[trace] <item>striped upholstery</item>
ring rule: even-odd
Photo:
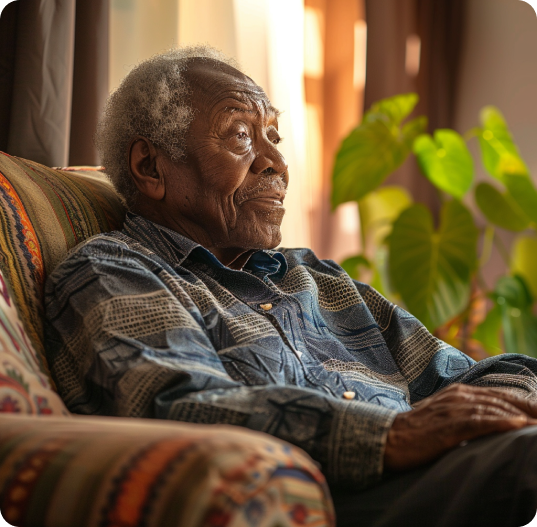
[[[262,434],[231,427],[195,425],[154,421],[149,427],[147,420],[107,418],[75,417],[69,419],[53,417],[43,418],[0,414],[0,510],[7,521],[20,527],[137,527],[296,527],[300,526],[323,527],[334,526],[333,509],[324,479],[310,459],[298,449]]]
[[[45,278],[54,268],[70,249],[88,237],[101,232],[113,230],[121,226],[124,218],[124,210],[117,195],[105,176],[94,168],[55,170],[36,163],[0,153],[0,268],[13,290],[14,300],[23,321],[29,338],[37,352],[40,371],[49,376],[44,356],[43,337],[43,289]]]

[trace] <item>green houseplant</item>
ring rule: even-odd
[[[345,259],[342,265],[355,279],[367,272],[372,285],[397,303],[402,304],[432,331],[465,351],[478,349],[487,353],[514,352],[537,356],[537,318],[534,314],[537,284],[537,190],[501,113],[495,107],[486,107],[480,113],[480,124],[463,137],[452,129],[439,129],[429,136],[426,116],[408,120],[418,100],[417,94],[404,94],[378,102],[365,114],[361,123],[344,139],[336,156],[333,174],[332,207],[351,200],[359,203],[362,253]],[[404,188],[396,186],[381,186],[386,177],[402,165],[409,155],[415,156],[422,173],[437,189],[442,203],[437,227],[430,209],[415,202]],[[497,229],[504,229],[518,233],[510,256],[504,248],[507,271],[489,291],[480,273],[489,257],[493,244],[501,244]],[[488,180],[476,183],[474,179],[474,161],[466,144],[474,139],[479,142],[481,160],[489,176]]]

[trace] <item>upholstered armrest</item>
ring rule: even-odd
[[[43,417],[0,414],[0,509],[5,519],[18,526],[77,527],[145,526],[150,527],[213,527],[258,525],[265,527],[309,525],[322,526],[334,525],[333,509],[322,475],[309,458],[300,450],[264,435],[233,427],[197,425],[138,419],[81,417]]]

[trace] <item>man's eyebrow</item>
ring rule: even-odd
[[[243,113],[256,114],[259,112],[256,110],[252,109],[233,106],[226,106],[222,111],[226,113],[232,113],[230,114],[237,113]]]
[[[258,114],[259,112],[255,109],[233,106],[226,106],[222,111],[226,113],[239,113]],[[267,113],[272,114],[277,118],[280,118],[281,113],[278,109],[271,105],[268,105],[266,108]]]

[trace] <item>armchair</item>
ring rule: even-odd
[[[225,527],[258,526],[263,527],[326,526],[335,525],[332,503],[322,474],[308,456],[297,448],[263,434],[236,427],[199,425],[153,420],[70,415],[55,390],[47,366],[43,340],[43,285],[47,275],[72,247],[94,234],[121,227],[124,213],[120,200],[104,175],[95,168],[53,169],[0,152],[0,368],[0,511],[7,521],[20,527],[133,527],[138,526]]]

